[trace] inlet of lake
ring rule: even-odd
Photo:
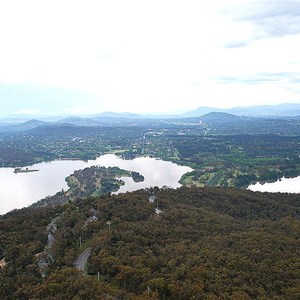
[[[147,157],[140,157],[130,160],[125,160],[113,154],[107,154],[99,157],[95,160],[84,161],[76,160],[58,160],[36,164],[28,167],[28,170],[39,170],[35,172],[24,172],[14,173],[14,168],[0,168],[0,215],[14,209],[25,207],[41,199],[55,194],[63,189],[67,191],[68,187],[65,178],[72,174],[76,170],[78,170],[93,166],[116,167],[130,171],[137,171],[146,179],[142,182],[135,183],[131,177],[124,177],[120,178],[126,183],[117,191],[120,193],[131,191],[153,186],[161,187],[166,186],[176,188],[180,186],[179,181],[184,174],[193,170],[185,166],[180,166],[174,163],[153,158]]]
[[[248,187],[249,190],[263,192],[268,192],[295,193],[300,193],[300,176],[293,178],[284,178],[284,177],[272,183],[268,183],[268,182],[263,184],[259,183],[253,184]]]

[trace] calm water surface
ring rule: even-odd
[[[253,191],[268,192],[280,192],[285,193],[283,192],[290,193],[300,193],[300,175],[299,177],[291,178],[283,178],[273,183],[267,183],[263,184],[257,183],[248,187],[248,189]]]
[[[139,172],[145,178],[144,182],[136,183],[131,178],[125,177],[121,178],[126,184],[120,188],[118,192],[132,191],[151,186],[157,186],[161,187],[165,185],[175,188],[181,186],[178,182],[184,173],[191,172],[191,168],[177,165],[173,163],[152,158],[146,157],[142,157],[131,160],[124,160],[112,154],[108,154],[99,157],[95,160],[91,160],[86,162],[82,161],[56,161],[40,163],[27,168],[40,170],[38,172],[22,173],[15,174],[13,168],[0,168],[0,215],[13,209],[25,207],[47,196],[52,195],[59,191],[69,189],[64,179],[77,170],[97,165],[108,167],[116,166],[122,169]]]

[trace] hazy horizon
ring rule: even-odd
[[[271,104],[264,105],[264,104],[260,105],[248,106],[236,106],[230,107],[225,109],[220,107],[214,107],[206,106],[196,107],[191,110],[180,111],[171,113],[166,112],[162,113],[152,112],[146,112],[136,113],[128,111],[121,112],[107,111],[102,111],[91,113],[71,113],[57,114],[49,112],[46,114],[42,114],[34,112],[32,113],[29,111],[25,111],[21,113],[15,113],[3,115],[0,114],[0,120],[11,119],[17,119],[15,120],[22,119],[26,120],[33,119],[45,119],[50,118],[49,119],[53,118],[74,117],[83,117],[81,118],[87,117],[87,118],[98,115],[105,114],[109,115],[110,114],[115,115],[122,114],[146,116],[157,116],[155,117],[164,116],[182,116],[190,113],[199,109],[205,109],[218,111],[222,111],[230,113],[235,113],[230,111],[231,109],[239,111],[239,109],[247,111],[247,109],[250,109],[250,115],[251,113],[251,109],[255,108],[264,107],[269,107],[274,108],[283,106],[288,105],[296,105],[300,103],[281,103],[273,105]],[[259,111],[256,115],[260,115]],[[264,113],[261,114],[264,115]],[[269,114],[272,115],[272,113]]]

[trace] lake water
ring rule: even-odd
[[[273,183],[267,183],[263,184],[257,183],[249,186],[248,189],[253,191],[268,192],[280,192],[285,193],[283,192],[290,193],[300,193],[300,175],[299,177],[291,178],[283,178]]]
[[[64,179],[77,170],[97,165],[108,167],[116,166],[122,169],[138,172],[143,175],[145,179],[143,182],[135,183],[132,178],[122,177],[122,179],[126,184],[119,189],[118,193],[137,190],[143,188],[154,186],[162,187],[164,185],[176,188],[180,186],[179,181],[183,174],[191,171],[192,169],[188,167],[182,166],[169,162],[148,157],[141,157],[130,160],[125,160],[113,154],[109,154],[98,157],[96,160],[90,160],[86,162],[82,161],[60,161],[44,162],[28,167],[30,170],[36,169],[40,171],[36,172],[24,173],[14,173],[14,168],[0,168],[0,214],[3,214],[13,209],[25,207],[41,199],[54,194],[59,191],[69,189]]]

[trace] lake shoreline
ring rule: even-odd
[[[82,170],[92,166],[117,167],[132,172],[136,172],[143,176],[144,180],[135,173],[135,181],[130,177],[126,178],[125,185],[121,186],[117,193],[129,192],[153,186],[169,186],[175,188],[182,186],[179,182],[183,174],[193,170],[189,167],[181,166],[171,162],[149,157],[137,157],[133,159],[126,160],[114,154],[106,154],[98,157],[94,160],[83,161],[81,160],[55,160],[48,162],[44,162],[29,166],[33,170],[39,170],[39,172],[22,172],[23,176],[19,176],[13,172],[14,168],[0,168],[0,179],[2,183],[0,190],[0,196],[2,200],[0,204],[0,214],[3,214],[14,209],[19,209],[30,205],[49,196],[50,197],[63,190],[65,191],[69,189],[66,178],[78,170]],[[11,199],[12,190],[17,191],[14,195],[13,202]]]

